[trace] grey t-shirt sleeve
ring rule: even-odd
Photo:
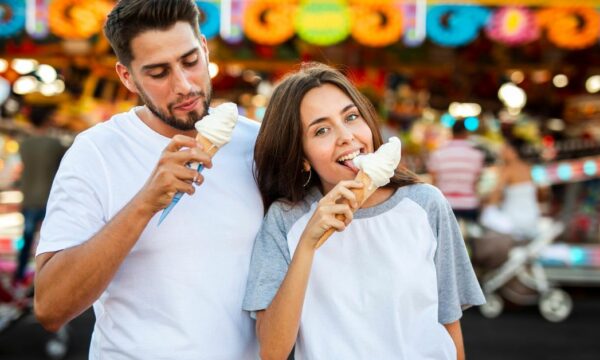
[[[244,310],[253,313],[257,311],[266,309],[270,304],[277,292],[286,274],[291,261],[289,249],[287,242],[287,232],[289,219],[286,218],[286,206],[280,202],[276,202],[271,206],[264,219],[256,238],[251,259],[247,284],[245,295],[242,306]]]
[[[476,277],[457,222],[450,205],[437,188],[429,185],[416,185],[415,190],[418,201],[427,212],[432,231],[437,240],[437,247],[434,259],[437,275],[439,305],[438,310],[438,321],[444,325],[459,320],[462,316],[462,311],[471,306],[484,304],[485,300],[480,286]]]

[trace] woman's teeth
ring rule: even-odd
[[[360,154],[360,151],[358,150],[354,152],[341,157],[337,160],[338,162],[342,163],[348,160],[352,160],[353,159]]]

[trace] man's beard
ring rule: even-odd
[[[167,104],[168,113],[161,111],[150,99],[138,84],[136,84],[139,96],[149,110],[164,123],[178,130],[185,131],[191,130],[195,128],[195,123],[208,114],[208,110],[212,94],[212,90],[209,83],[206,94],[202,91],[195,91],[180,99],[173,103]],[[177,118],[173,113],[173,107],[178,104],[190,98],[199,97],[203,104],[203,112],[200,114],[195,110],[188,112],[186,118]]]

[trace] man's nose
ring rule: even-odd
[[[192,89],[192,84],[189,78],[190,75],[183,69],[180,68],[174,71],[173,84],[173,88],[176,93],[181,95],[185,95],[189,94]]]

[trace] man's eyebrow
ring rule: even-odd
[[[151,70],[157,68],[167,67],[170,65],[167,63],[158,63],[154,64],[149,64],[142,66],[142,71],[146,71]],[[195,53],[199,52],[199,49],[200,48],[196,47],[181,55],[178,60],[182,60],[186,58]]]
[[[308,127],[310,127],[318,123],[325,121],[328,118],[324,117],[320,117],[322,118],[318,118],[309,123]],[[357,106],[354,104],[347,104],[340,112],[340,114],[342,114],[352,108]]]

